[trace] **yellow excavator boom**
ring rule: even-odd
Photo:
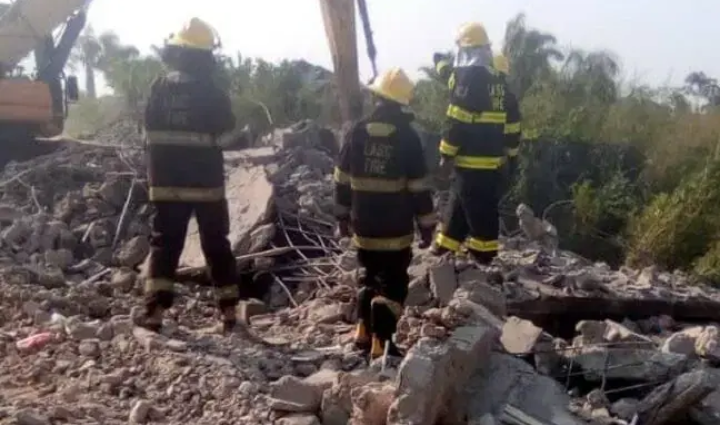
[[[362,100],[361,85],[359,77],[357,41],[355,19],[355,0],[320,0],[321,7],[326,34],[333,61],[334,71],[340,104],[341,114],[344,122],[352,121],[358,119],[362,113]],[[359,12],[362,21],[368,55],[370,59],[374,79],[377,73],[375,62],[375,49],[365,0],[357,0]]]

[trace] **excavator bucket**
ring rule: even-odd
[[[35,49],[43,36],[50,34],[63,23],[76,11],[84,7],[89,0],[16,0],[8,6],[0,4],[0,70],[10,71]],[[2,6],[6,7],[2,13]]]
[[[325,29],[332,57],[339,96],[342,117],[345,122],[358,119],[362,111],[362,101],[359,77],[357,41],[355,19],[355,0],[320,0]]]

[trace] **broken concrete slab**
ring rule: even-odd
[[[433,425],[441,420],[450,420],[457,412],[447,406],[463,404],[459,397],[468,378],[477,370],[486,367],[493,346],[499,335],[497,330],[488,326],[464,326],[455,329],[447,341],[442,342],[429,338],[422,338],[410,349],[402,363],[398,372],[396,397],[388,413],[388,425],[396,424]]]
[[[641,423],[649,425],[664,425],[684,414],[688,413],[689,409],[709,395],[718,385],[718,371],[707,369],[699,369],[681,375],[672,381],[654,389],[649,395],[642,400],[638,408],[638,413],[641,419]]]
[[[579,425],[585,422],[572,415],[567,409],[570,399],[561,386],[552,378],[540,375],[529,364],[522,360],[506,354],[494,353],[490,358],[489,363],[483,371],[478,371],[471,377],[466,386],[465,393],[468,401],[465,406],[467,419],[470,423],[488,415],[505,416],[506,407],[510,406],[512,412],[521,412],[526,416],[532,417],[544,424],[563,425]]]
[[[228,173],[226,185],[230,222],[229,238],[234,255],[246,254],[250,247],[250,233],[254,228],[268,219],[272,205],[274,189],[268,180],[262,166],[237,167]],[[193,218],[190,223],[184,251],[180,261],[180,266],[193,267],[202,267],[205,263],[205,259],[202,253],[201,244],[196,220]]]
[[[573,362],[581,366],[585,372],[584,376],[588,381],[599,382],[605,377],[609,379],[622,379],[643,381],[647,382],[660,381],[676,376],[689,369],[691,361],[687,356],[671,353],[665,353],[653,350],[626,348],[595,347],[591,350],[587,350],[575,355],[571,355]]]
[[[434,296],[438,301],[441,306],[446,306],[451,300],[458,285],[454,264],[449,261],[441,260],[428,269],[429,277],[429,284]]]
[[[505,317],[507,314],[507,306],[505,296],[500,289],[494,287],[487,283],[487,273],[481,270],[470,269],[460,274],[460,286],[452,297],[459,299],[466,299],[478,304],[483,305],[495,315],[499,317]]]

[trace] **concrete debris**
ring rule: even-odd
[[[230,237],[242,277],[254,297],[240,305],[240,316],[265,342],[203,332],[216,323],[214,293],[202,271],[205,263],[195,223],[190,226],[176,289],[177,303],[167,314],[159,335],[134,326],[142,312],[143,264],[149,251],[151,207],[147,204],[141,143],[131,122],[120,122],[88,142],[66,143],[48,155],[6,166],[0,187],[0,369],[0,419],[25,424],[76,423],[153,423],[326,425],[529,424],[630,423],[636,415],[645,419],[649,411],[663,412],[650,424],[661,425],[667,416],[686,415],[702,425],[720,421],[720,403],[713,366],[720,362],[720,291],[701,284],[687,286],[688,276],[649,268],[644,270],[614,269],[558,249],[556,230],[525,206],[517,209],[523,235],[506,239],[498,262],[491,267],[478,267],[460,256],[452,262],[416,249],[407,301],[394,339],[406,355],[402,362],[383,371],[350,345],[354,331],[357,281],[362,274],[348,240],[334,238],[332,170],[338,147],[334,133],[308,121],[277,131],[254,148],[226,152],[227,191],[231,217]]]

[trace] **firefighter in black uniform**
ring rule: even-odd
[[[458,252],[464,242],[472,257],[480,264],[489,264],[498,254],[499,213],[498,209],[500,188],[503,180],[500,169],[505,159],[504,138],[504,127],[506,122],[505,99],[506,87],[493,67],[493,55],[484,25],[477,23],[471,23],[461,26],[456,41],[458,48],[454,65],[442,54],[434,54],[434,60],[438,74],[447,81],[450,92],[450,102],[446,115],[446,126],[440,146],[443,168],[454,165],[454,175],[450,203],[442,228],[436,239],[433,251],[439,255],[449,252]]]
[[[414,86],[402,69],[396,68],[383,73],[369,88],[375,97],[374,109],[368,117],[354,124],[346,134],[334,175],[336,210],[339,232],[343,236],[353,235],[352,241],[358,250],[358,259],[366,272],[358,296],[358,321],[355,338],[357,348],[369,349],[372,359],[381,356],[387,347],[388,355],[400,355],[392,340],[407,294],[409,282],[408,268],[412,259],[412,247],[416,223],[421,237],[420,248],[426,248],[431,244],[436,221],[423,151],[419,136],[411,126],[413,115],[403,111],[402,107],[410,102]]]
[[[521,116],[518,99],[511,90],[507,89],[505,93],[507,120],[504,128],[505,142],[505,150],[507,158],[507,162],[505,166],[505,176],[508,182],[512,180],[517,170],[517,161],[521,131]],[[508,59],[504,55],[500,54],[494,57],[493,61],[495,69],[500,75],[501,81],[507,85],[507,77],[510,71],[510,67]]]
[[[228,239],[229,217],[224,184],[223,154],[217,143],[219,136],[234,129],[235,121],[229,98],[213,81],[215,62],[213,51],[215,47],[215,32],[208,24],[194,17],[180,32],[170,37],[163,49],[162,58],[170,71],[153,83],[144,116],[145,133],[148,152],[149,197],[156,211],[152,224],[151,248],[146,281],[146,312],[143,326],[156,331],[161,327],[163,311],[171,307],[173,302],[173,281],[183,248],[189,221],[194,213],[198,224],[202,248],[217,290],[218,306],[222,316],[224,330],[229,331],[237,326],[236,309],[240,296],[235,262]]]

